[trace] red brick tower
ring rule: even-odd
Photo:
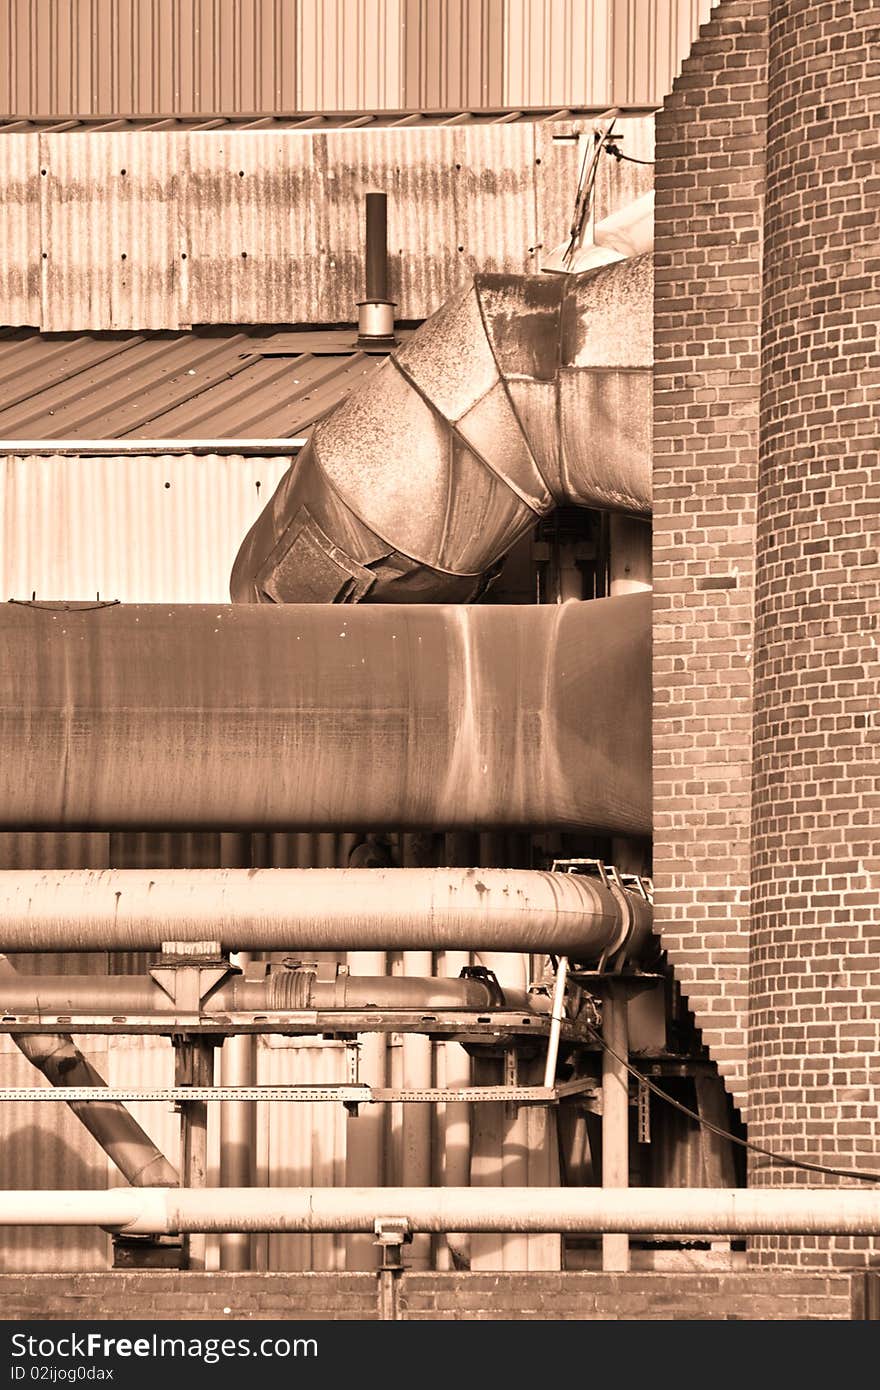
[[[714,9],[657,121],[655,348],[655,874],[659,921],[672,965],[755,1142],[832,1167],[880,1169],[880,542],[880,348],[880,178],[876,113],[880,86],[880,33],[874,0],[728,0]],[[857,1265],[878,1260],[867,1241],[754,1241],[756,1263]],[[841,1182],[753,1158],[750,1181],[756,1185]]]
[[[880,1170],[880,717],[880,341],[880,137],[877,116],[880,87],[880,29],[873,0],[773,0],[770,18],[755,629],[752,954],[750,1000],[750,1138],[830,1166]],[[755,1242],[756,1259],[854,1264],[870,1258],[867,1241]],[[822,1177],[770,1167],[758,1158],[751,1167],[752,1183],[814,1183]]]

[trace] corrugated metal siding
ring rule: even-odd
[[[702,23],[707,21],[714,0],[591,0],[505,0],[503,104],[512,106],[552,104],[567,105],[660,104],[671,87]]]
[[[5,1105],[0,1160],[0,1186],[7,1190],[64,1188],[99,1189],[107,1185],[109,1161],[65,1104],[45,1103]],[[0,1229],[0,1272],[91,1270],[108,1268],[110,1240],[102,1231],[89,1229],[33,1227],[8,1227]],[[0,1040],[0,1086],[36,1086],[49,1084],[4,1035]],[[108,1060],[106,1040],[92,1040],[95,1045],[79,1040],[90,1059],[106,1077]]]
[[[111,133],[75,139],[60,135],[40,136],[41,327],[48,332],[88,326],[98,330],[178,328],[182,322],[181,251],[178,202],[187,152],[186,137],[175,134]]]
[[[288,458],[197,457],[177,455],[133,458],[9,457],[3,459],[0,495],[0,569],[2,598],[75,599],[119,599],[126,602],[228,603],[228,579],[239,544],[290,463]]]
[[[259,1105],[257,1117],[257,1184],[267,1186],[340,1187],[345,1185],[346,1135],[347,1114],[341,1104],[332,1103],[277,1103]],[[347,1063],[344,1045],[317,1039],[288,1039],[266,1036],[258,1041],[257,1062],[259,1084],[335,1084],[347,1081]],[[345,1268],[345,1237],[330,1235],[272,1235],[260,1241],[259,1260],[262,1267],[277,1270]]]
[[[712,0],[7,0],[0,14],[0,111],[24,115],[208,114],[263,113],[316,109],[359,110],[554,104],[660,104],[710,7]]]
[[[319,309],[325,298],[328,266],[321,137],[289,133],[225,133],[187,135],[189,176],[184,211],[189,261],[189,294],[186,317],[190,323],[236,323],[331,322]],[[353,319],[351,304],[343,320]]]
[[[413,108],[436,109],[446,106],[470,108],[503,104],[504,75],[503,71],[505,6],[504,0],[405,0],[403,18],[405,41],[402,76],[404,105]]]
[[[451,295],[470,270],[491,268],[522,273],[538,263],[529,254],[538,239],[559,243],[568,229],[577,186],[573,147],[552,143],[552,133],[574,125],[524,123],[335,130],[327,132],[176,132],[43,135],[39,147],[40,218],[19,216],[8,244],[8,285],[21,286],[42,266],[39,326],[52,331],[165,328],[199,324],[351,323],[363,291],[363,196],[374,187],[388,192],[392,296],[400,319],[423,319]],[[0,306],[0,323],[20,324],[36,312],[37,300],[16,290]],[[27,186],[21,160],[38,156],[34,144],[15,154],[17,189]],[[32,137],[0,136],[0,161],[14,143]],[[606,177],[624,183],[631,165],[611,167]],[[543,230],[539,239],[535,211],[540,202]],[[626,122],[634,127],[651,121],[645,117]]]
[[[701,25],[707,21],[716,0],[610,0],[612,30],[609,51],[610,58],[608,74],[612,103],[624,103],[641,100],[640,93],[650,91],[658,93],[661,99],[670,90]]]
[[[369,110],[392,109],[400,106],[403,26],[401,0],[299,0],[297,6],[297,110]]]

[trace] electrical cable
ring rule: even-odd
[[[618,161],[624,161],[633,163],[639,165],[654,167],[656,161],[637,158],[623,153],[618,146],[613,143],[606,142],[604,146],[605,152],[613,157]]]
[[[643,1085],[674,1108],[694,1120],[702,1127],[744,1149],[761,1155],[780,1165],[837,1177],[854,1179],[858,1181],[880,1183],[880,1173],[873,1174],[851,1169],[839,1169],[779,1154],[753,1142],[738,1137],[703,1117],[671,1096],[632,1066],[607,1043],[600,1031],[584,1020],[583,1025],[586,1029],[612,1057]]]

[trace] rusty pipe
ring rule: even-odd
[[[309,970],[279,970],[258,981],[237,976],[213,991],[203,1002],[201,1012],[205,1015],[234,1012],[276,1012],[335,1009],[455,1009],[482,1011],[494,1006],[492,988],[478,980],[405,977],[353,977],[340,974],[335,981],[320,981]],[[74,975],[50,976],[18,976],[0,979],[0,1005],[8,1014],[71,1014],[174,1013],[174,1006],[166,991],[146,977]],[[103,1084],[100,1080],[69,1082],[65,1084]],[[527,1003],[519,998],[511,1006],[521,1008]]]
[[[747,1236],[757,1234],[880,1235],[880,1192],[833,1187],[810,1189],[697,1189],[641,1188],[623,1189],[520,1187],[503,1188],[359,1188],[192,1189],[11,1191],[0,1193],[0,1225],[95,1226],[129,1234],[248,1231],[303,1232],[375,1232],[375,1222],[385,1216],[405,1219],[411,1231],[602,1233],[610,1232]]]
[[[354,869],[176,870],[8,870],[0,874],[0,949],[38,951],[160,950],[164,941],[218,941],[223,949],[323,951],[370,950],[480,950],[565,955],[578,962],[595,961],[604,953],[634,952],[651,931],[652,908],[640,895],[591,877],[534,870],[464,869]]]
[[[69,1108],[93,1137],[130,1184],[134,1186],[174,1186],[179,1180],[177,1172],[124,1106],[116,1101],[67,1101]],[[12,1039],[24,1056],[56,1087],[106,1086],[106,1082],[94,1066],[85,1058],[68,1034],[16,1034]],[[23,979],[4,955],[0,957],[0,993],[11,984],[15,990]]]
[[[555,827],[625,835],[648,835],[651,826],[650,683],[650,594],[556,607],[421,607],[247,606],[0,605],[0,829],[325,829]]]
[[[468,602],[483,592],[507,551],[536,521],[561,503],[648,516],[651,508],[652,333],[653,257],[640,255],[583,275],[523,277],[483,274],[443,307],[320,424],[243,541],[231,575],[231,597],[241,603]]]

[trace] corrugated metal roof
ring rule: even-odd
[[[6,440],[144,440],[252,438],[285,440],[298,436],[335,405],[375,367],[380,356],[356,349],[354,331],[316,332],[199,329],[174,333],[48,335],[28,330],[0,331],[0,453]]]
[[[592,119],[607,110],[607,105],[502,106],[490,108],[432,110],[426,109],[320,112],[291,112],[267,115],[256,113],[206,116],[197,114],[131,115],[113,117],[89,116],[64,119],[10,115],[0,119],[0,133],[71,133],[169,131],[207,131],[224,133],[230,131],[332,131],[342,129],[373,129],[395,127],[424,127],[555,122],[565,120]],[[652,114],[657,108],[657,103],[619,104],[616,108],[631,116]]]

